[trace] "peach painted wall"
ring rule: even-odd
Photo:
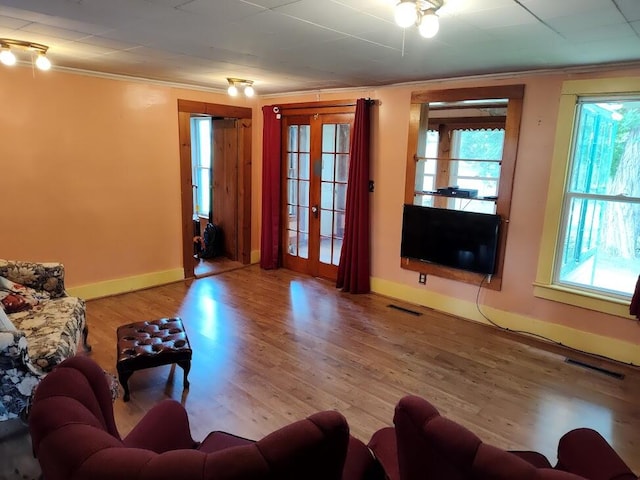
[[[182,268],[181,211],[177,98],[225,104],[235,104],[227,95],[146,83],[52,71],[44,73],[25,68],[1,68],[0,73],[0,204],[0,258],[63,262],[66,266],[67,286],[71,287]],[[235,105],[252,107],[240,98]]]
[[[413,289],[421,288],[425,297],[418,302],[429,307],[429,293],[435,293],[474,304],[479,287],[429,275],[426,287],[418,285],[417,273],[401,269],[399,256],[401,233],[401,222],[405,183],[405,168],[411,91],[521,83],[526,86],[504,270],[502,291],[482,290],[480,300],[481,304],[524,317],[632,343],[640,343],[640,329],[632,320],[538,298],[533,296],[533,283],[535,279],[554,141],[560,94],[563,81],[571,79],[632,76],[640,74],[640,69],[627,69],[619,71],[600,71],[596,73],[571,74],[565,73],[534,75],[501,79],[485,79],[435,82],[333,93],[298,95],[262,99],[263,104],[281,104],[319,100],[370,97],[379,100],[379,105],[373,108],[372,127],[373,135],[371,175],[376,187],[371,206],[372,260],[372,277]]]

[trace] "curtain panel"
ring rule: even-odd
[[[630,315],[635,316],[640,321],[640,277],[639,275],[636,285],[632,299],[630,303]]]
[[[370,289],[370,221],[369,198],[370,140],[370,107],[373,102],[367,99],[358,99],[350,148],[351,155],[349,168],[345,220],[345,231],[338,270],[337,287],[348,293],[368,293]]]
[[[281,189],[280,181],[281,173],[281,121],[277,106],[263,106],[263,113],[262,193],[262,223],[260,248],[261,252],[260,265],[262,269],[275,269],[280,266],[279,235],[280,235],[281,215],[280,211]]]

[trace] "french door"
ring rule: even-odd
[[[324,114],[283,116],[283,216],[284,220],[282,236],[283,266],[295,271],[336,281],[344,233],[347,184],[349,167],[350,139],[354,117],[352,113],[330,113]]]

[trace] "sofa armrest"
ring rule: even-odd
[[[594,430],[586,428],[579,428],[566,433],[560,440],[558,446],[558,464],[554,468],[579,475],[592,480],[637,480],[637,476],[633,473],[611,446],[599,433]]]
[[[123,443],[128,447],[145,449],[159,453],[179,449],[193,449],[198,445],[191,436],[187,413],[181,404],[173,400],[164,400],[151,408],[128,435],[124,438]]]
[[[0,260],[0,275],[12,281],[36,290],[47,292],[51,298],[56,298],[66,296],[64,280],[65,273],[63,264],[59,263],[43,263],[22,261]]]

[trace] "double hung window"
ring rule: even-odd
[[[574,131],[569,160],[569,172],[565,187],[560,234],[555,262],[554,282],[565,286],[612,296],[630,297],[640,270],[640,96],[579,97],[575,110]]]

